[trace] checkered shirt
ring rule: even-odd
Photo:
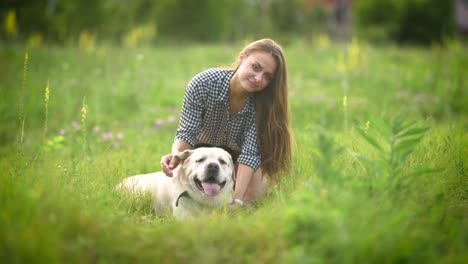
[[[257,142],[256,121],[256,115],[253,102],[253,95],[251,95],[243,109],[236,115],[230,118],[229,111],[230,107],[229,100],[229,90],[230,80],[234,73],[234,70],[220,69],[216,69],[212,68],[198,74],[189,82],[184,96],[179,126],[176,133],[175,139],[182,139],[193,147],[197,144],[209,144],[215,146],[226,146],[236,151],[240,152],[237,162],[247,165],[256,170],[260,167],[261,158]]]

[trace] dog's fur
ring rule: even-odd
[[[234,167],[231,155],[221,148],[207,147],[203,147],[192,150],[187,150],[175,156],[180,162],[177,168],[173,170],[173,177],[168,177],[162,172],[158,172],[147,174],[132,176],[125,179],[117,186],[118,189],[125,190],[133,194],[148,192],[152,194],[154,204],[156,211],[171,209],[176,219],[183,219],[192,218],[204,211],[221,207],[231,202],[232,198]]]

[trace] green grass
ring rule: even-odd
[[[45,46],[28,49],[27,70],[24,66],[25,46],[0,46],[0,157],[0,259],[6,263],[140,263],[187,263],[465,263],[468,259],[468,183],[467,88],[468,54],[466,49],[453,41],[431,49],[408,47],[376,47],[360,44],[358,57],[352,58],[346,46],[336,45],[321,48],[300,40],[285,47],[289,70],[290,98],[293,126],[297,143],[291,175],[284,175],[281,185],[272,189],[257,207],[231,212],[224,210],[184,223],[177,222],[169,215],[152,211],[150,197],[131,199],[113,191],[113,187],[126,176],[159,170],[159,158],[170,150],[185,87],[192,76],[209,67],[230,65],[242,45],[181,46],[132,49],[101,47],[92,53],[85,53],[74,47]],[[337,60],[343,51],[347,72],[337,73]],[[47,83],[50,91],[47,106],[44,100]],[[357,66],[351,68],[348,59],[358,60]]]

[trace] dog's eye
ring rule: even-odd
[[[204,158],[197,159],[196,162],[198,163],[202,162],[206,160],[206,158],[202,157]]]
[[[222,159],[219,159],[220,164],[225,165],[226,163],[226,161]]]

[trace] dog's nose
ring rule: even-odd
[[[204,181],[207,182],[216,182],[219,172],[219,165],[216,163],[208,163],[206,169],[206,173]]]
[[[207,165],[207,169],[211,171],[218,171],[219,169],[219,165],[216,163],[210,163]]]

